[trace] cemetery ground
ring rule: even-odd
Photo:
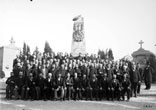
[[[137,98],[132,97],[129,102],[125,101],[105,101],[107,100],[99,101],[87,101],[83,100],[77,101],[70,100],[72,101],[41,101],[43,100],[38,101],[34,101],[26,100],[28,101],[18,100],[6,100],[5,97],[5,86],[6,86],[4,82],[0,82],[0,110],[156,110],[156,84],[152,84],[152,86],[150,90],[144,90],[145,86],[146,85],[142,84],[140,96],[139,94]]]

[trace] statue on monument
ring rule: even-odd
[[[81,42],[84,38],[83,25],[83,16],[82,18],[80,14],[79,16],[78,16],[73,19],[74,23],[73,30],[74,31],[73,34],[73,38],[75,42]]]

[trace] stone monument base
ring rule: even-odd
[[[80,56],[78,55],[85,56],[86,53],[85,40],[81,41],[83,42],[78,42],[72,41],[71,52],[72,56],[75,57]]]

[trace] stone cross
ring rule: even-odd
[[[144,43],[142,40],[138,43],[140,44],[140,48],[142,48],[142,44]]]
[[[15,42],[13,38],[14,37],[11,37],[10,44],[14,44]]]

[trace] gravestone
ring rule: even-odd
[[[71,52],[72,56],[76,57],[80,55],[83,56],[86,54],[86,47],[84,33],[84,20],[82,16],[80,15],[74,18],[73,19],[74,22],[73,27],[72,43],[71,48]]]

